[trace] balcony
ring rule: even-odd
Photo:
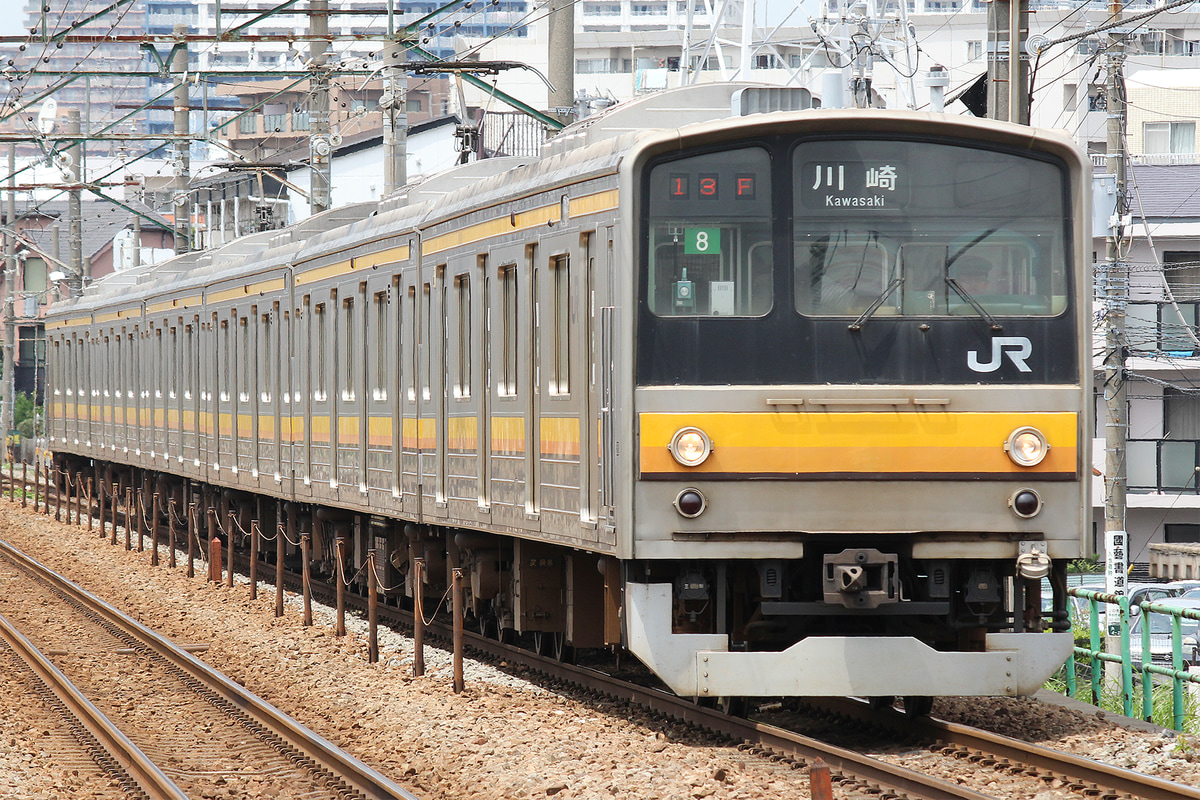
[[[1197,469],[1200,465],[1200,440],[1163,439],[1159,440],[1131,440],[1127,441],[1128,489],[1131,493],[1149,492],[1176,495],[1196,495],[1200,493]]]

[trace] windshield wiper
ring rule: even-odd
[[[849,331],[857,331],[861,330],[863,324],[870,319],[890,294],[905,282],[903,278],[899,277],[893,279],[883,291],[859,317],[847,327]]]
[[[1002,327],[994,317],[972,296],[953,278],[946,277],[944,280],[946,284],[976,311],[978,315],[988,323],[993,331],[1002,331]]]

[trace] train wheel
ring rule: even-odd
[[[535,631],[533,634],[533,648],[536,653],[541,656],[550,657],[554,655],[554,640],[555,634],[551,632]]]
[[[735,717],[744,717],[748,716],[749,710],[749,701],[747,697],[730,697],[726,696],[718,698],[717,706],[720,711],[728,716]]]
[[[560,662],[574,664],[575,662],[575,648],[571,645],[567,644],[566,640],[565,633],[555,634],[554,651],[554,658]]]
[[[872,696],[867,698],[869,706],[873,711],[878,711],[892,708],[895,700],[894,696]]]
[[[905,714],[913,717],[922,717],[929,716],[932,710],[933,702],[933,697],[929,696],[904,696],[904,710]]]
[[[484,639],[499,640],[499,633],[495,616],[489,615],[482,615],[476,618],[479,633]]]

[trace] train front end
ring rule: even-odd
[[[1007,124],[903,112],[817,111],[694,126],[640,143],[627,162],[621,194],[629,199],[632,325],[622,346],[634,365],[627,435],[636,443],[626,484],[633,499],[623,524],[624,619],[628,647],[679,694],[699,697],[860,695],[865,696],[1022,695],[1032,694],[1068,657],[1072,644],[1065,608],[1065,565],[1085,552],[1090,461],[1090,165],[1068,138]]]

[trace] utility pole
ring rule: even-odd
[[[1126,526],[1126,512],[1128,412],[1125,367],[1126,351],[1126,307],[1129,296],[1129,269],[1120,252],[1127,201],[1126,195],[1125,108],[1123,73],[1124,52],[1123,31],[1113,28],[1108,31],[1106,63],[1107,137],[1107,171],[1116,178],[1116,211],[1106,239],[1105,302],[1106,333],[1104,367],[1105,431],[1105,513],[1107,589],[1110,593],[1124,595],[1128,549]],[[1123,7],[1121,0],[1110,0],[1109,13],[1113,22],[1120,22]],[[1110,613],[1109,630],[1115,621]]]
[[[1023,46],[1028,37],[1028,0],[996,0],[988,5],[988,89],[987,108],[989,118],[1029,125],[1029,62]]]
[[[385,86],[381,104],[383,108],[385,160],[384,165],[384,197],[392,194],[407,183],[407,149],[406,76],[395,64],[402,51],[395,33],[394,0],[388,0],[388,33],[389,47],[384,51],[389,64],[384,71]]]
[[[174,181],[174,217],[173,232],[175,254],[182,254],[191,250],[191,223],[192,203],[189,188],[190,176],[190,101],[187,83],[188,53],[186,38],[188,25],[176,24],[172,30],[178,42],[173,50],[170,67],[175,86],[173,95],[174,115],[174,132],[177,137],[174,144],[176,161]]]
[[[81,291],[86,283],[85,269],[82,246],[82,208],[81,204],[82,162],[82,143],[78,143],[67,149],[68,181],[74,188],[68,189],[68,211],[70,264],[72,273],[69,279],[69,285]],[[80,111],[75,108],[67,109],[67,133],[77,137],[80,133]]]
[[[554,88],[548,94],[549,114],[569,123],[570,110],[574,108],[574,15],[575,5],[574,0],[549,0],[548,33],[548,78]],[[565,113],[560,109],[569,109]]]
[[[310,210],[314,214],[328,210],[331,206],[331,163],[333,146],[330,139],[329,100],[329,75],[326,69],[328,40],[323,38],[310,41],[310,70],[311,78],[310,117],[310,172],[311,176],[310,197]],[[328,37],[328,0],[309,0],[310,34],[315,37]]]
[[[15,160],[16,144],[10,144],[8,150],[9,190],[7,200],[7,229],[5,233],[5,260],[3,313],[4,321],[3,374],[2,378],[3,396],[0,400],[0,432],[6,438],[12,426],[15,394],[15,365],[14,361],[15,333],[14,310],[15,277],[17,266],[16,255],[15,184]]]

